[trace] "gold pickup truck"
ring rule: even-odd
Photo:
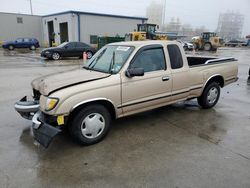
[[[34,100],[28,101],[25,97],[15,104],[16,111],[20,113],[22,117],[33,121],[32,129],[34,138],[45,147],[48,147],[54,136],[61,132],[63,127],[67,126],[72,136],[78,143],[88,145],[96,143],[100,141],[106,136],[110,129],[113,120],[126,116],[167,105],[181,101],[196,98],[198,99],[198,104],[203,108],[211,108],[218,102],[221,88],[237,80],[238,68],[238,63],[236,59],[232,58],[224,58],[193,56],[186,56],[182,47],[178,42],[170,41],[140,41],[135,42],[126,42],[114,43],[107,45],[101,49],[80,69],[60,73],[39,78],[32,81],[33,93]]]

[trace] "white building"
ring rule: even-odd
[[[0,42],[8,41],[11,40],[15,40],[16,38],[27,37],[32,37],[36,38],[40,41],[43,41],[42,22],[42,17],[40,16],[31,15],[23,14],[3,13],[0,12]]]
[[[35,16],[20,14],[4,13],[0,13],[0,23],[1,27],[0,32],[0,41],[13,40],[20,37],[34,37],[38,39],[42,45],[47,45],[51,46],[53,42],[59,44],[65,41],[81,41],[86,43],[95,45],[97,42],[97,36],[116,36],[118,35],[122,37],[127,33],[133,31],[137,28],[137,24],[146,22],[148,18],[142,17],[136,17],[117,15],[103,14],[86,12],[72,11],[68,11],[42,16]],[[22,20],[22,24],[18,22]]]
[[[159,3],[154,1],[153,0],[149,6],[146,11],[146,15],[148,18],[148,23],[157,24],[161,29],[162,23],[163,25],[163,21],[164,17],[163,19],[164,14],[163,12],[164,8],[163,10],[164,5],[163,3]]]
[[[217,31],[217,33],[218,35],[226,40],[229,40],[238,39],[242,37],[242,32],[244,21],[244,17],[242,14],[238,13],[230,12],[226,12],[228,13],[224,13],[220,14],[218,22]]]

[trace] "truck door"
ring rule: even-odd
[[[169,58],[170,63],[171,67],[172,76],[172,96],[171,100],[173,101],[187,98],[189,94],[190,77],[189,76],[189,67],[186,59],[183,58],[182,54],[185,54],[184,50],[181,51],[180,48],[182,48],[181,45],[173,44],[168,44],[167,47]]]
[[[122,85],[122,105],[119,107],[123,109],[123,113],[126,114],[143,111],[146,109],[150,109],[155,107],[160,106],[169,102],[171,97],[172,83],[170,78],[171,74],[170,69],[166,65],[166,63],[163,46],[161,45],[149,45],[140,49],[136,54],[127,69],[140,68],[144,68],[144,76],[137,76],[130,78],[125,75],[125,73],[121,75]]]

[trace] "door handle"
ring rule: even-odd
[[[162,79],[162,81],[166,81],[170,80],[170,77],[168,76],[163,76]]]

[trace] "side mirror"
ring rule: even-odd
[[[125,75],[129,78],[131,78],[135,76],[144,76],[144,69],[142,68],[130,68],[132,69],[127,69],[125,73]]]
[[[67,47],[69,46],[64,46],[65,49],[69,48]]]

